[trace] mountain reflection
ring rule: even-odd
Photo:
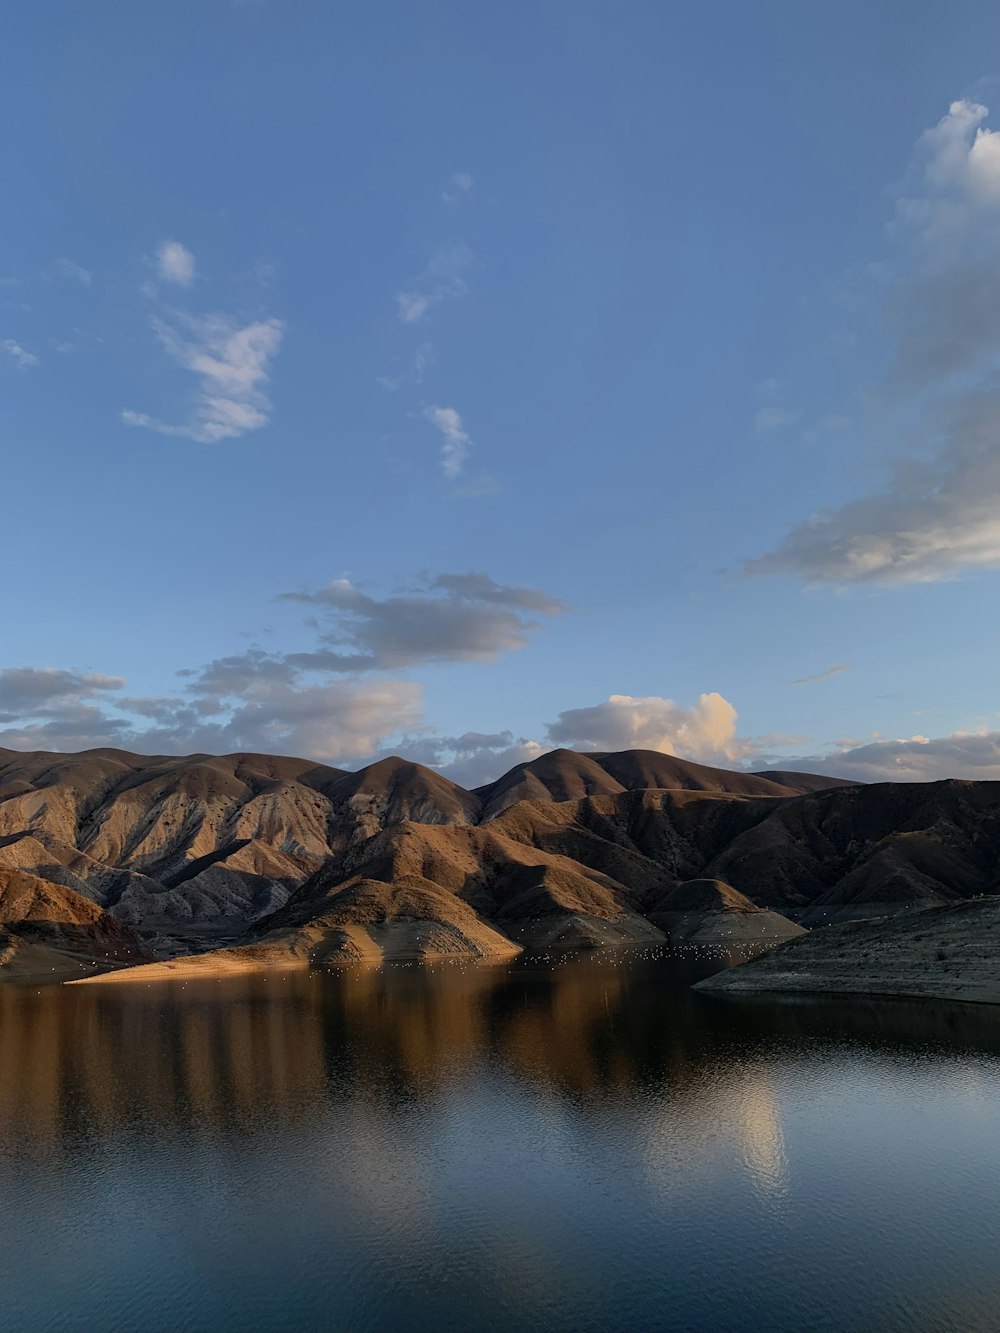
[[[974,1008],[899,1002],[727,1002],[690,992],[697,968],[677,960],[581,955],[550,966],[524,959],[488,966],[392,967],[345,976],[308,973],[240,976],[221,982],[0,990],[0,1148],[53,1156],[123,1132],[169,1138],[233,1131],[264,1134],[315,1116],[318,1107],[392,1115],[394,1108],[434,1102],[458,1085],[500,1073],[534,1095],[558,1094],[578,1115],[598,1114],[606,1104],[626,1104],[640,1088],[662,1105],[737,1139],[747,1169],[763,1193],[780,1192],[785,1170],[781,1123],[768,1065],[753,1058],[757,1050],[783,1043],[828,1051],[842,1042],[880,1045],[957,1043],[994,1052],[1000,1050],[1000,1026],[995,1015]],[[690,1125],[687,1151],[699,1136]]]

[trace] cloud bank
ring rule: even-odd
[[[309,607],[316,641],[312,650],[287,653],[268,652],[258,647],[179,671],[178,693],[155,697],[130,694],[122,677],[55,668],[22,667],[0,671],[0,748],[74,750],[111,746],[153,753],[260,751],[299,754],[351,766],[377,757],[395,739],[407,738],[429,761],[453,765],[467,773],[489,752],[534,754],[544,747],[503,736],[433,736],[423,715],[421,684],[396,674],[403,669],[445,662],[486,662],[523,647],[546,620],[567,610],[565,603],[541,590],[501,583],[478,571],[425,575],[416,585],[379,598],[342,578],[317,591],[288,593],[281,599]]]
[[[694,705],[687,709],[669,698],[611,695],[605,702],[589,707],[564,710],[548,728],[547,735],[552,743],[569,748],[610,751],[635,748],[656,750],[706,762],[738,762],[746,751],[746,745],[736,737],[737,711],[720,693],[702,693]]]

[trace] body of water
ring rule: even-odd
[[[659,955],[597,954],[489,965],[398,966],[341,977],[325,974],[261,975],[184,984],[0,988],[0,1329],[5,1333],[258,1333],[470,1331],[748,1333],[994,1333],[1000,1326],[1000,1010],[902,1001],[727,1000],[690,991],[697,964]]]

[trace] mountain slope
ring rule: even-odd
[[[493,819],[526,794],[543,802],[661,787],[731,795],[790,796],[793,788],[751,775],[708,768],[654,752],[585,755],[559,750],[519,767],[488,788],[470,793],[429,768],[397,758],[385,759],[353,773],[296,758],[250,754],[145,757],[105,748],[76,754],[0,752],[0,866],[22,869],[81,893],[131,925],[179,938],[232,936],[284,906],[290,894],[333,857],[400,822],[469,827]]]
[[[142,963],[152,958],[135,932],[90,900],[65,887],[15,869],[0,869],[0,976],[28,979],[74,976],[117,965]]]
[[[1000,1004],[1000,897],[974,899],[872,920],[838,923],[790,941],[769,952],[698,983],[697,989],[731,995],[759,992],[801,992],[900,995]]]
[[[482,804],[482,819],[493,818],[520,800],[550,799],[557,801],[578,799],[587,796],[614,795],[627,790],[658,789],[682,789],[738,795],[788,796],[815,789],[816,784],[838,785],[838,780],[807,775],[783,774],[783,783],[764,776],[709,767],[656,751],[635,750],[618,752],[582,753],[558,748],[516,767],[492,784],[476,790]],[[802,786],[792,780],[801,778]]]

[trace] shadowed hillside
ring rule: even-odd
[[[462,954],[491,958],[525,947],[574,947],[679,940],[775,941],[831,919],[869,916],[1000,892],[1000,784],[961,782],[822,786],[824,778],[786,773],[769,777],[710,768],[649,751],[594,755],[555,750],[476,791],[466,791],[437,773],[402,759],[386,759],[352,774],[301,760],[252,755],[143,758],[108,749],[78,755],[0,754],[0,868],[24,872],[85,900],[111,920],[141,930],[161,958],[216,949],[231,965]]]

